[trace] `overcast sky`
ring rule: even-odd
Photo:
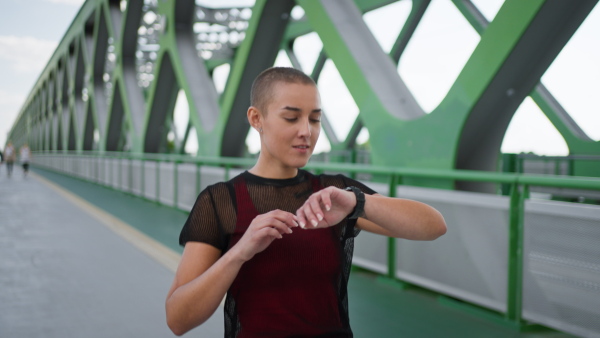
[[[4,147],[7,135],[13,124],[25,100],[56,47],[73,20],[83,2],[82,0],[0,0],[0,143],[0,147]]]
[[[4,146],[7,135],[22,105],[46,63],[80,8],[83,0],[0,0],[0,147]],[[425,111],[431,111],[442,99],[480,39],[449,0],[433,0],[399,64],[399,73]],[[600,140],[600,62],[600,36],[600,6],[596,6],[593,12],[542,78],[544,83],[591,138]],[[568,152],[564,141],[547,119],[530,99],[526,99],[517,112],[510,125],[502,147],[503,152],[533,151],[540,154],[555,155],[564,155]],[[336,133],[342,138],[352,125],[346,114],[358,114],[357,109],[342,82],[333,63],[328,63],[319,82],[325,111],[333,122]],[[389,7],[367,15],[365,20],[384,49],[389,49],[410,9],[410,1],[401,1]],[[314,63],[320,42],[314,33],[296,44],[313,47],[304,49],[305,53],[299,56],[301,63],[308,64]],[[503,1],[499,0],[473,0],[488,19],[492,20]],[[289,64],[283,56],[277,60],[280,65]],[[327,149],[327,141],[320,143],[320,149]],[[248,3],[250,0],[227,0]],[[210,4],[210,0],[203,1]]]

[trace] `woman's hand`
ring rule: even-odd
[[[239,257],[245,261],[249,260],[256,254],[263,251],[271,244],[273,240],[282,238],[284,234],[288,234],[292,233],[292,228],[298,226],[297,218],[294,214],[280,210],[274,210],[267,213],[257,216],[252,222],[240,240],[234,247],[238,251]]]
[[[307,200],[302,207],[298,209],[296,213],[297,221],[302,228],[323,228],[332,226],[338,223],[346,217],[353,210],[357,203],[355,193],[330,186],[311,195]]]

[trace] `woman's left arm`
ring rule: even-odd
[[[365,195],[364,216],[357,219],[357,227],[366,231],[391,237],[402,238],[413,240],[433,240],[445,234],[447,229],[445,221],[441,213],[432,207],[424,203],[408,199],[392,198],[380,195]]]
[[[357,227],[366,231],[391,237],[402,238],[413,240],[433,240],[446,233],[447,228],[443,216],[434,208],[426,204],[412,200],[387,197],[377,194],[371,195],[365,194],[364,214],[357,221]],[[308,229],[321,228],[335,225],[352,212],[358,203],[354,192],[345,190],[330,186],[310,196],[303,206],[296,213],[300,227]]]

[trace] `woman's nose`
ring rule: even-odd
[[[311,129],[310,121],[306,120],[303,120],[300,124],[299,136],[302,137],[310,137],[312,132]]]

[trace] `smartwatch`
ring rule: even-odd
[[[348,217],[350,219],[356,219],[364,215],[365,196],[363,192],[358,188],[353,186],[350,186],[344,189],[347,191],[351,191],[355,194],[356,198],[356,205],[353,211]]]

